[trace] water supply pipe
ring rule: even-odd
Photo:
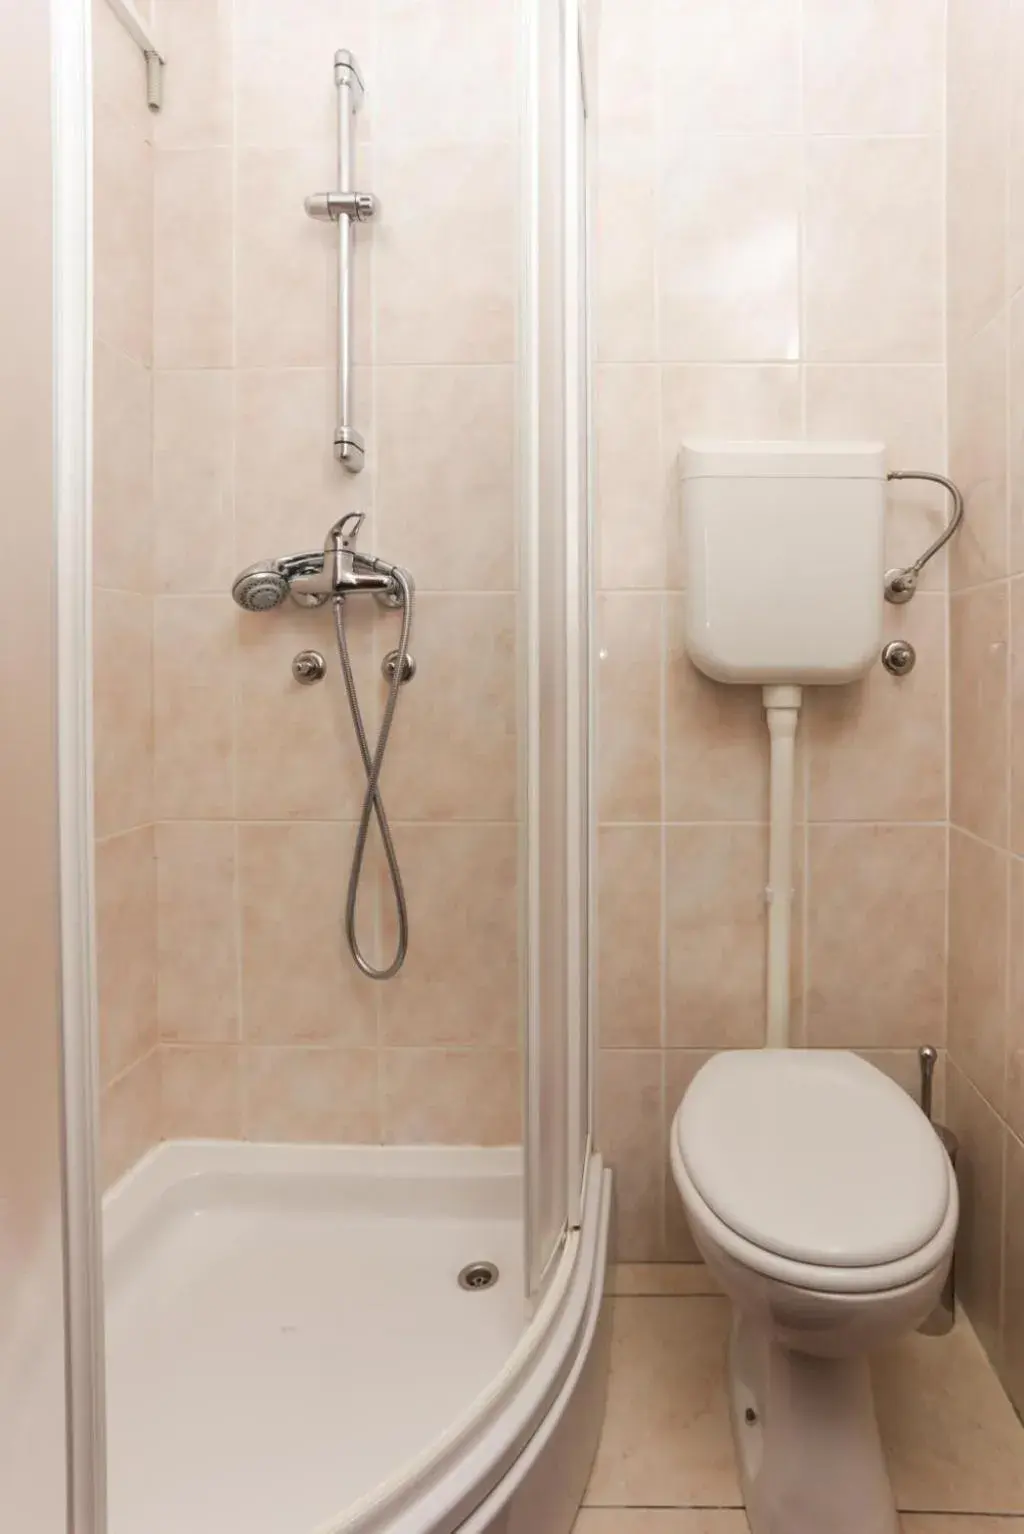
[[[784,1048],[790,1045],[791,971],[791,939],[794,892],[793,861],[795,778],[795,742],[803,691],[799,686],[775,685],[763,687],[763,698],[770,738],[769,843],[768,883],[766,892],[768,929],[767,948],[767,1012],[766,1043],[768,1048]]]

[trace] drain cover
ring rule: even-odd
[[[498,1280],[499,1271],[496,1265],[487,1261],[477,1261],[469,1264],[462,1269],[458,1276],[458,1283],[461,1288],[467,1290],[478,1290],[487,1289],[494,1286]]]

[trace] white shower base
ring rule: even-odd
[[[328,1531],[455,1529],[489,1495],[542,1422],[544,1402],[574,1360],[558,1357],[557,1335],[581,1337],[581,1325],[566,1327],[572,1276],[568,1271],[528,1326],[523,1297],[520,1151],[276,1146],[196,1142],[160,1145],[111,1191],[105,1205],[109,1534],[324,1534]],[[477,1258],[496,1262],[502,1276],[494,1289],[470,1293],[457,1287],[458,1270]],[[546,1366],[552,1377],[526,1424],[523,1411]]]

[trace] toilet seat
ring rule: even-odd
[[[692,1221],[741,1265],[790,1285],[828,1293],[874,1293],[912,1284],[947,1259],[959,1211],[955,1179],[945,1151],[920,1111],[898,1086],[873,1067],[846,1051],[737,1051],[717,1056],[698,1072],[674,1119],[671,1145],[672,1167]]]

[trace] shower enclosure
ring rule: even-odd
[[[601,1303],[611,1187],[595,1147],[591,1075],[590,542],[585,21],[576,0],[531,0],[497,9],[450,0],[225,5],[219,1],[51,0],[55,199],[58,633],[69,1505],[75,1534],[171,1534],[244,1525],[250,1531],[570,1530],[596,1441],[604,1384]],[[351,600],[359,572],[403,604],[405,628],[387,603]],[[380,847],[386,800],[395,857]]]

